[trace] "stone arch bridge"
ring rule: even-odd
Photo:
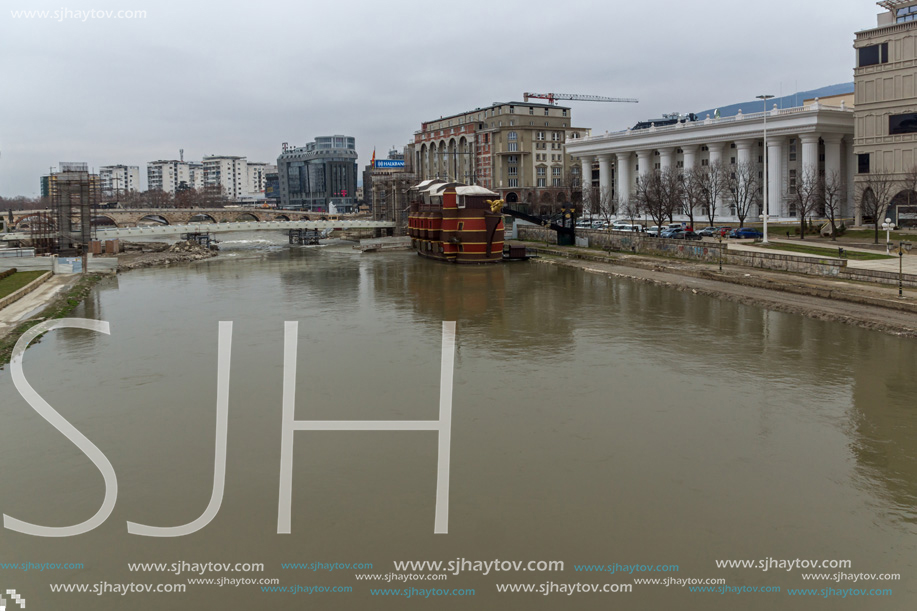
[[[102,226],[129,227],[143,224],[160,225],[182,225],[190,223],[219,223],[257,221],[289,221],[324,220],[338,217],[324,213],[289,210],[258,208],[181,209],[101,209],[93,211],[93,224]],[[51,210],[34,210],[15,214],[10,229],[15,230],[28,229],[29,220],[41,215],[51,215]]]

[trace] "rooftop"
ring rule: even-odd
[[[530,102],[512,101],[506,102],[493,102],[490,106],[477,108],[446,116],[442,116],[438,118],[421,122],[425,125],[431,123],[450,119],[503,106],[514,106],[540,108],[553,108],[570,110],[570,107],[550,104]]]

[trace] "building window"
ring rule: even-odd
[[[870,174],[870,156],[869,152],[864,154],[858,154],[858,170],[857,170],[859,174]]]
[[[561,175],[561,168],[559,167],[553,167],[552,170],[552,176],[556,177]]]
[[[684,162],[682,161],[678,161],[677,160],[676,167],[680,169],[684,167]]]
[[[541,131],[539,131],[538,133],[537,131],[537,135],[536,139],[539,141],[541,141],[545,140],[545,132]]]
[[[516,142],[510,142],[509,141],[507,150],[510,152],[517,152],[518,150],[518,143]]]
[[[896,23],[902,23],[910,21],[917,19],[917,5],[903,8],[899,8],[896,13]]]
[[[735,157],[731,157],[730,159],[730,163],[731,165],[735,165],[736,163],[736,159]]]
[[[508,132],[508,140],[511,141],[516,141],[517,139],[517,132],[513,131],[509,131],[511,132]]]
[[[518,179],[516,178],[511,178],[509,179],[508,180],[508,186],[511,188],[518,188]]]
[[[562,115],[563,117],[567,117],[568,116],[568,112],[567,109],[563,109],[562,111]]]
[[[537,168],[537,176],[546,176],[546,168],[543,166],[541,166]]]
[[[511,164],[515,164],[518,163],[518,156],[514,155],[512,155],[507,157],[507,163]]]
[[[517,166],[509,166],[508,169],[508,175],[511,176],[517,176],[518,174],[518,170]]]
[[[554,178],[552,181],[552,186],[556,187],[560,187],[561,185],[561,179],[559,178]]]
[[[889,134],[898,134],[913,133],[917,132],[917,113],[907,113],[909,114],[891,115],[889,117]]]
[[[509,110],[510,114],[514,114],[514,106],[510,105],[509,108]]]
[[[701,166],[704,167],[708,166],[709,165],[709,161],[708,159],[705,159],[701,160]]]
[[[796,161],[797,157],[797,144],[795,139],[791,139],[789,146],[789,161]]]
[[[532,115],[534,114],[534,109],[533,107],[529,107],[529,114]]]
[[[879,44],[863,47],[858,50],[858,66],[860,67],[888,63],[888,42]]]
[[[789,194],[796,194],[797,172],[794,168],[789,171]]]
[[[539,178],[537,181],[537,186],[540,187],[545,187],[546,185],[546,179],[544,178]]]
[[[544,114],[545,116],[549,116],[549,108],[545,108],[544,110]]]

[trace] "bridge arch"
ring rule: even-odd
[[[257,222],[261,220],[254,214],[250,212],[246,212],[239,214],[235,217],[234,222],[248,222],[253,221]]]
[[[160,215],[152,214],[145,216],[138,220],[138,225],[171,225],[168,219]]]
[[[282,214],[280,215],[276,215],[273,220],[278,221],[289,221],[291,220],[289,216]],[[308,220],[307,216],[304,220]]]
[[[34,214],[24,215],[15,221],[12,228],[18,231],[30,229],[35,224],[39,224],[52,229],[56,228],[56,222],[50,215],[41,213],[36,213]]]
[[[91,218],[90,224],[94,227],[118,227],[118,225],[112,217],[105,215],[96,215]]]
[[[214,217],[208,214],[204,213],[200,213],[194,215],[190,217],[189,222],[192,223],[215,223],[217,222]]]

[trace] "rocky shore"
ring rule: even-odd
[[[182,241],[170,245],[165,243],[151,242],[124,242],[122,253],[118,254],[118,272],[123,271],[191,262],[214,257],[219,253],[215,248],[207,248],[192,241]]]

